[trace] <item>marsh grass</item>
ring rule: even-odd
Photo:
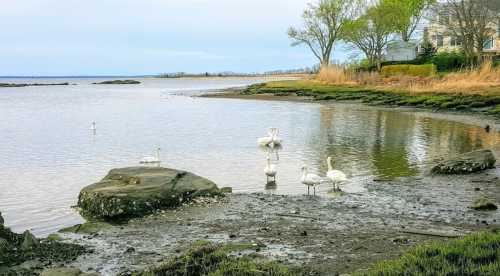
[[[258,259],[250,256],[237,257],[232,253],[248,250],[257,250],[258,246],[250,244],[238,244],[218,245],[205,241],[198,241],[186,252],[182,255],[164,263],[158,266],[153,267],[137,274],[143,276],[169,275],[173,276],[196,275],[221,276],[260,276],[264,275],[273,276],[287,276],[302,275],[296,272],[293,272],[285,266],[276,262],[271,262]]]
[[[358,272],[354,275],[365,275],[369,276],[380,275],[461,275],[500,275],[500,233],[482,232],[473,234],[467,237],[447,242],[435,242],[428,244],[415,247],[396,260],[380,262],[371,269],[367,271]]]
[[[322,68],[314,80],[310,81],[330,85],[336,85],[365,86],[372,89],[391,91],[405,91],[412,94],[434,93],[447,94],[476,95],[500,95],[500,67],[495,68],[490,60],[486,60],[480,67],[472,69],[465,69],[460,71],[442,75],[426,74],[403,74],[405,73],[398,74],[392,70],[390,74],[380,74],[376,72],[357,72],[334,65]],[[414,70],[429,69],[424,65]],[[389,67],[397,69],[403,65]]]

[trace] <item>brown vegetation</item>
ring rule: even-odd
[[[429,92],[459,94],[479,94],[483,95],[500,92],[500,68],[494,68],[491,61],[486,61],[478,68],[463,70],[441,76],[431,76],[427,77],[411,76],[402,74],[385,77],[376,72],[357,72],[337,66],[322,67],[315,80],[324,84],[339,85],[361,85],[384,90],[391,90],[406,91],[412,93],[424,93]]]

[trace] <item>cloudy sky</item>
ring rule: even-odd
[[[310,0],[63,0],[0,0],[1,5],[0,12],[1,39],[0,48],[0,75],[132,75],[182,71],[191,72],[218,72],[222,71],[253,72],[301,67],[313,65],[316,61],[306,48],[298,47],[292,48],[285,32],[290,25],[299,25],[302,11]],[[338,51],[334,58],[343,59],[345,55]]]

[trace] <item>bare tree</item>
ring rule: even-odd
[[[292,47],[303,44],[307,45],[314,55],[319,61],[322,66],[330,64],[330,57],[335,43],[340,37],[345,25],[348,20],[355,18],[358,13],[361,0],[319,0],[318,4],[309,4],[307,9],[303,13],[304,26],[300,29],[292,27],[288,29],[288,34],[292,41]]]
[[[496,31],[494,27],[498,27],[500,16],[498,9],[495,3],[499,0],[446,0],[445,3],[438,4],[435,12],[438,16],[439,24],[446,26],[446,33],[459,39],[462,44],[463,50],[468,60],[472,65],[476,57],[480,57],[484,49],[485,44]],[[497,9],[492,9],[492,7]]]

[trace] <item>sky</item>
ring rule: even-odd
[[[301,26],[301,13],[311,0],[63,0],[0,0],[0,76],[65,76],[88,75],[141,75],[174,72],[220,72],[227,71],[251,73],[282,69],[290,69],[311,66],[318,62],[304,46],[292,47],[286,33],[289,26]],[[347,57],[343,47],[337,47],[332,58],[343,61]]]

